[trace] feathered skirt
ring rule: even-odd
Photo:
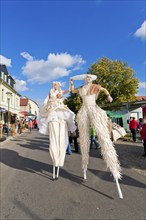
[[[77,121],[79,130],[80,144],[81,151],[82,157],[82,166],[85,170],[87,168],[89,157],[89,148],[90,144],[89,129],[90,126],[94,128],[96,132],[98,140],[98,144],[99,143],[101,147],[101,151],[103,158],[105,161],[107,166],[110,170],[114,177],[114,179],[120,179],[121,177],[121,169],[117,154],[113,144],[110,138],[110,136],[108,128],[108,118],[104,110],[103,110],[98,106],[97,105],[91,106],[83,105],[79,111],[77,115]]]

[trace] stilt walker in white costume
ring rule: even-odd
[[[38,122],[39,122],[39,132],[46,135],[48,134],[49,136],[50,143],[49,150],[50,154],[53,164],[53,180],[58,178],[59,176],[59,167],[63,167],[67,148],[69,140],[68,135],[68,131],[73,132],[76,130],[75,120],[74,122],[75,117],[74,113],[65,105],[64,105],[62,97],[65,93],[69,92],[69,90],[63,91],[61,90],[61,86],[60,82],[53,82],[52,87],[52,88],[49,93],[45,100],[41,109],[40,110],[40,114]],[[55,167],[57,167],[57,172],[56,174]]]
[[[87,179],[86,173],[89,157],[89,149],[90,143],[89,130],[90,126],[94,128],[96,132],[98,139],[98,141],[101,147],[101,151],[103,158],[105,161],[107,166],[110,170],[113,175],[115,181],[117,186],[119,196],[122,200],[123,196],[119,185],[118,179],[122,178],[121,177],[121,169],[117,154],[110,138],[110,135],[108,129],[108,118],[104,110],[103,110],[96,104],[96,100],[100,91],[103,91],[107,96],[107,100],[112,103],[112,98],[107,90],[101,86],[96,84],[94,84],[91,82],[97,78],[95,75],[89,74],[83,74],[81,75],[75,76],[71,78],[70,83],[70,89],[72,93],[78,93],[81,97],[83,102],[82,106],[77,115],[77,120],[79,131],[80,144],[82,159],[82,166],[84,174],[84,179]],[[73,80],[85,80],[85,85],[76,89],[74,89]]]

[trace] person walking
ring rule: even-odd
[[[140,134],[140,141],[143,142],[141,132],[142,127],[143,123],[143,119],[141,118],[139,118],[138,127],[138,131]]]
[[[32,124],[32,119],[30,119],[28,125],[28,127],[30,131],[30,134],[32,132],[33,122]]]
[[[38,125],[36,117],[35,118],[33,122],[34,128],[37,129],[38,129]]]
[[[18,125],[18,131],[20,135],[22,133],[22,129],[23,121],[24,120],[20,119]]]
[[[140,131],[143,142],[144,150],[144,154],[142,156],[146,157],[146,117],[143,121],[143,123],[141,131]]]
[[[131,131],[132,135],[132,139],[135,143],[136,141],[137,135],[138,123],[136,119],[135,121],[135,117],[133,117],[129,124],[129,128]]]
[[[19,124],[19,120],[17,118],[15,121],[15,129],[16,135],[18,132]]]
[[[90,127],[90,148],[91,150],[93,146],[93,142],[97,150],[99,146],[99,145],[96,140],[96,135],[95,131],[93,127]]]
[[[78,153],[79,151],[78,141],[77,140],[79,136],[79,134],[78,127],[73,133],[69,132],[69,142],[71,145],[73,141],[74,143],[74,147],[75,151],[74,152]],[[74,124],[77,126],[77,123]]]

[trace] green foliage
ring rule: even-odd
[[[97,75],[97,78],[95,83],[100,84],[100,85],[108,90],[113,99],[113,103],[116,105],[119,103],[130,101],[134,101],[135,99],[135,94],[137,93],[138,87],[138,81],[135,77],[136,74],[135,74],[134,70],[130,68],[128,64],[121,61],[114,60],[114,61],[109,59],[105,57],[104,57],[94,62],[96,63],[92,64],[87,73]],[[98,104],[106,104],[105,97],[101,92],[98,99]]]
[[[64,104],[68,106],[70,110],[71,110],[76,114],[80,108],[82,104],[82,102],[81,97],[77,94],[73,94],[71,92],[69,97],[68,97],[64,100]]]
[[[108,90],[113,99],[113,102],[109,104],[107,101],[105,94],[101,91],[97,100],[97,104],[102,107],[104,105],[104,109],[113,110],[111,109],[116,109],[120,108],[120,107],[123,102],[127,102],[134,101],[135,99],[135,94],[137,93],[138,87],[138,79],[134,76],[136,75],[133,69],[132,70],[128,64],[129,63],[124,63],[123,61],[113,60],[111,60],[105,57],[103,57],[94,63],[93,63],[90,68],[89,68],[87,73],[97,75],[97,80],[93,83],[99,84]],[[81,98],[76,94],[71,94],[64,102],[73,112],[77,113],[81,106],[82,102]]]

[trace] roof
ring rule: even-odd
[[[2,64],[0,64],[0,71],[3,72],[7,75],[9,75],[8,71],[7,70],[6,65]]]
[[[146,96],[136,96],[136,100],[139,101],[141,101],[146,100]]]
[[[5,64],[0,64],[0,72],[4,72],[8,77],[12,79],[15,84],[15,81],[12,77],[8,72],[7,68]]]
[[[28,98],[20,98],[20,106],[27,106],[28,104]]]

